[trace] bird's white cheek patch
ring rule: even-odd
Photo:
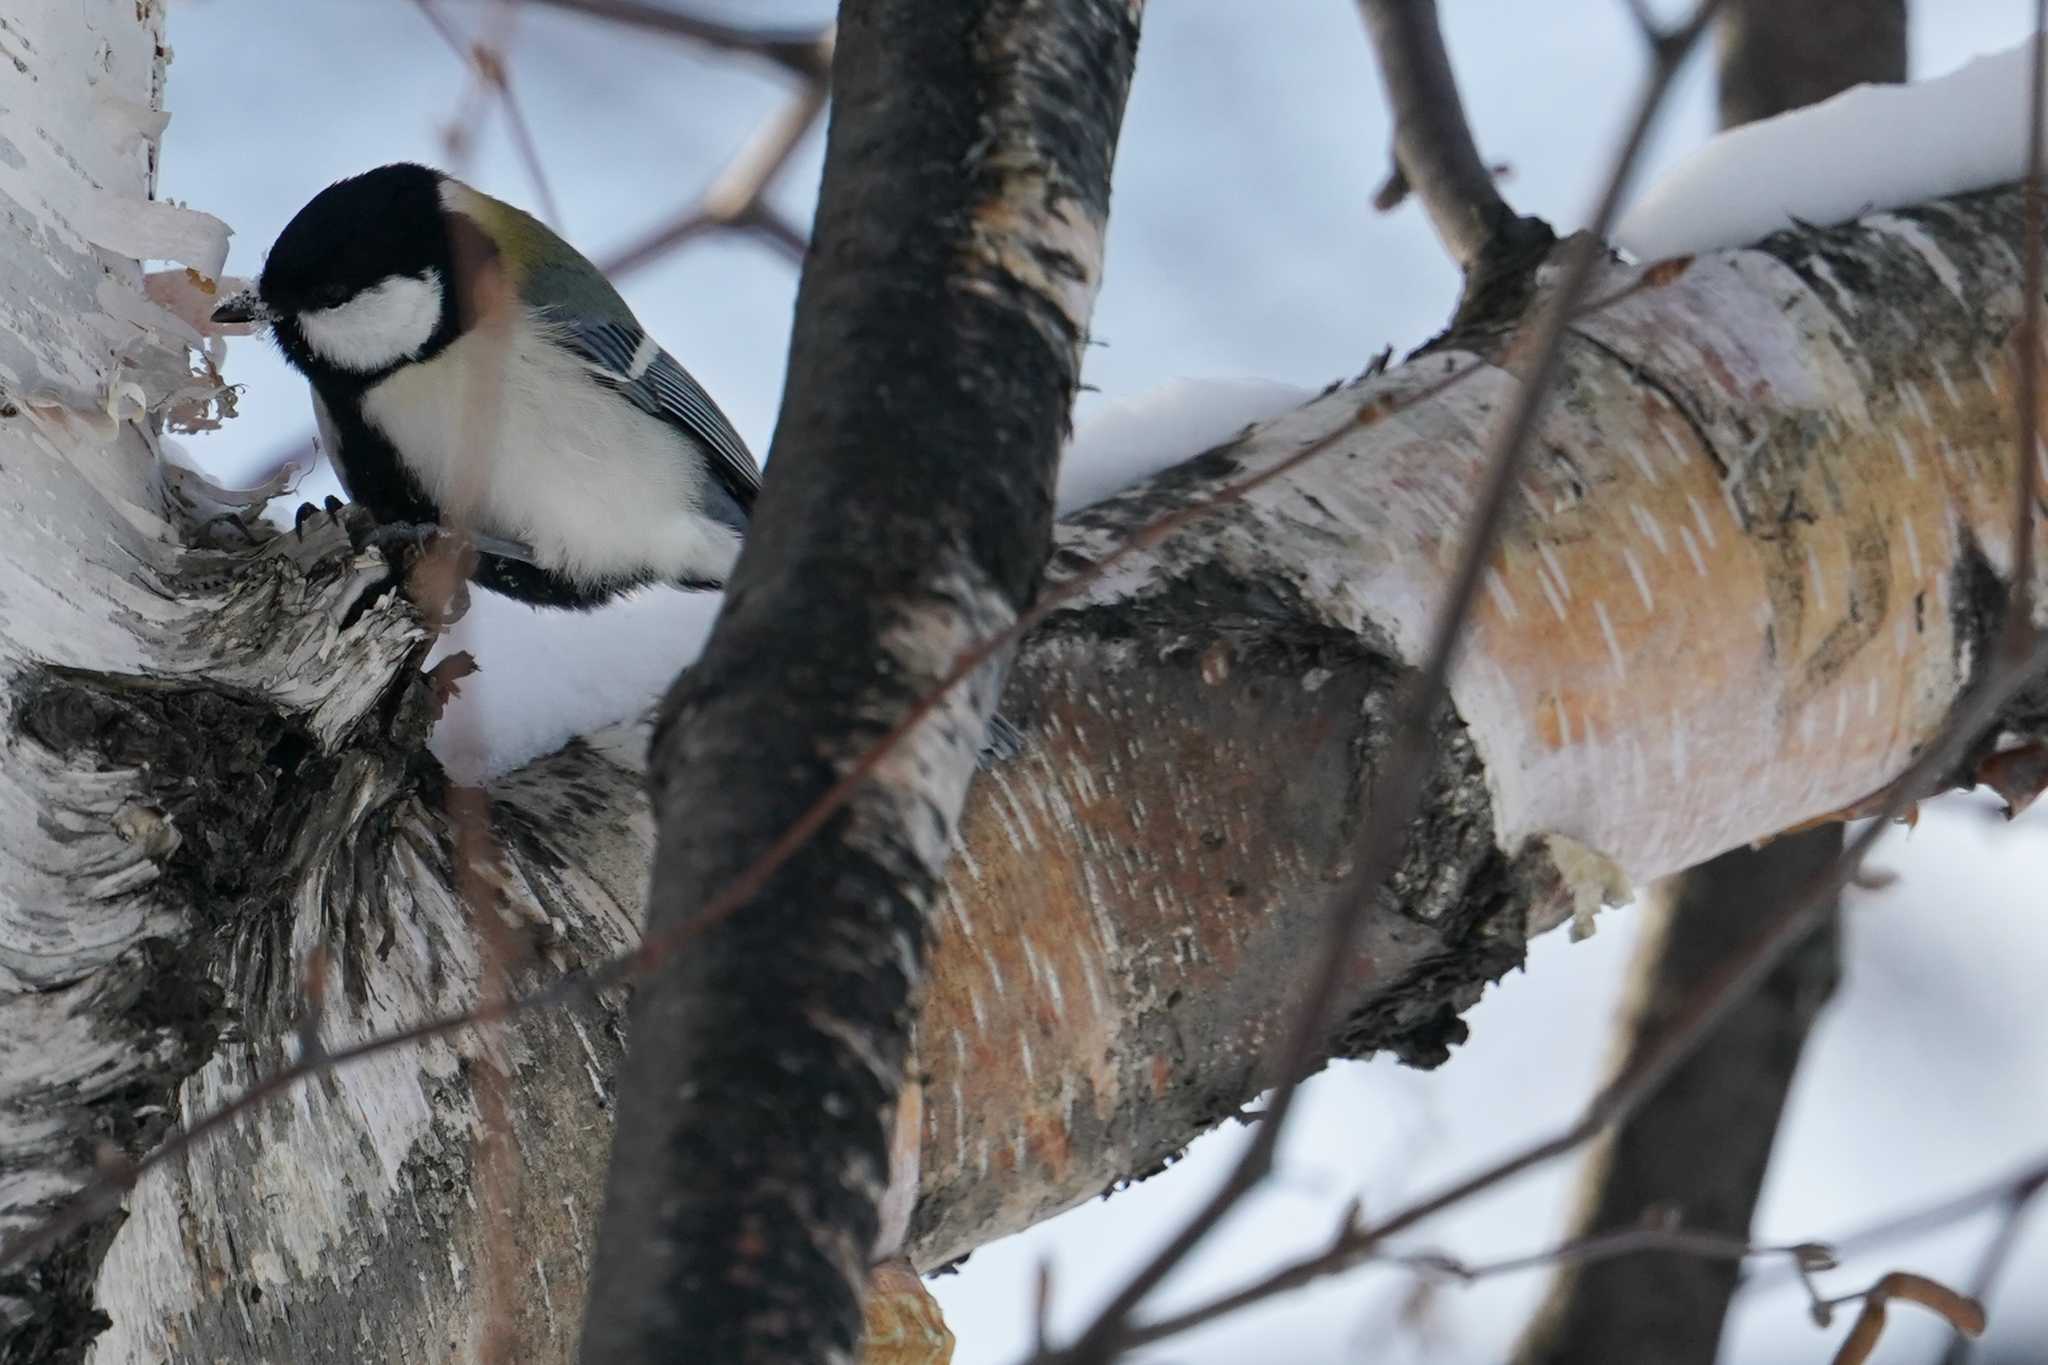
[[[442,317],[443,289],[439,273],[430,269],[419,276],[394,276],[334,307],[300,313],[298,327],[309,348],[328,363],[345,370],[370,374],[417,355],[434,333]]]

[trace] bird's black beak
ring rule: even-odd
[[[254,289],[245,289],[231,296],[216,307],[211,316],[211,321],[217,324],[234,324],[267,323],[272,320],[272,314]]]

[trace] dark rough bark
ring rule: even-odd
[[[1660,1209],[1677,1212],[1689,1226],[1745,1237],[1806,1036],[1839,981],[1842,925],[1838,908],[1730,1017],[1641,1112],[1589,1153],[1573,1236],[1625,1227]],[[1643,938],[1631,970],[1631,1006],[1620,1028],[1620,1055],[1655,1040],[1672,1008],[1783,911],[1783,897],[1842,852],[1843,829],[1833,826],[1790,836],[1759,849],[1737,849],[1677,877],[1641,906]],[[1520,1365],[1613,1358],[1615,1350],[1670,1362],[1712,1365],[1740,1270],[1736,1263],[1654,1254],[1564,1268],[1517,1354]],[[1794,6],[1771,0],[1730,0],[1720,19],[1720,114],[1725,128],[1819,101],[1856,84],[1906,78],[1906,0],[1817,0]]]
[[[1030,601],[1050,545],[1053,482],[1099,265],[1113,151],[1136,47],[1138,4],[1104,0],[866,1],[844,7],[835,62],[835,99],[813,249],[800,289],[790,370],[766,488],[724,612],[705,654],[672,695],[654,745],[652,781],[661,828],[647,933],[673,933],[763,851],[946,671],[957,651],[1010,621]],[[998,675],[991,668],[959,692],[754,899],[639,987],[583,1347],[586,1362],[845,1360],[860,1329],[860,1304],[932,906]]]

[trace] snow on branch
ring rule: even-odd
[[[1801,222],[1829,226],[1877,212],[2019,181],[2027,169],[2031,41],[1996,55],[1977,58],[1948,75],[1907,85],[1862,85],[1815,105],[1720,132],[1649,186],[1618,226],[1616,242],[1643,261],[1746,243]]]

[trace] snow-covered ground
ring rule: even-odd
[[[1062,485],[1063,502],[1085,501],[1163,456],[1222,437],[1258,408],[1355,372],[1383,345],[1417,343],[1445,320],[1457,283],[1415,207],[1375,216],[1369,202],[1386,169],[1387,122],[1354,7],[1339,0],[1279,0],[1256,8],[1196,0],[1151,6],[1119,163],[1107,270],[1080,412],[1089,447]],[[2048,1032],[2033,984],[2048,976],[2048,929],[2030,887],[2048,885],[2040,816],[2004,830],[1961,801],[1938,809],[1880,860],[1903,874],[1898,886],[1857,901],[1846,988],[1819,1030],[1764,1199],[1761,1236],[1817,1237],[1993,1174],[2048,1144]],[[1383,1062],[1339,1066],[1311,1086],[1277,1181],[1236,1217],[1160,1300],[1182,1303],[1317,1241],[1350,1193],[1381,1209],[1570,1114],[1597,1079],[1631,933],[1630,913],[1613,911],[1585,944],[1553,935],[1471,1015],[1472,1039],[1448,1068],[1427,1077]],[[320,186],[383,160],[449,161],[436,133],[459,103],[466,77],[407,0],[174,0],[163,192],[225,217],[238,231],[228,269],[252,274],[276,229]],[[522,14],[511,70],[573,241],[599,256],[682,208],[779,96],[775,73],[547,11]],[[1456,0],[1443,6],[1447,38],[1486,157],[1513,168],[1505,187],[1519,208],[1571,227],[1589,202],[1641,62],[1620,0]],[[445,749],[463,763],[508,761],[652,697],[703,638],[713,600],[663,592],[592,616],[548,619],[479,594],[465,641],[484,665]],[[967,1365],[1012,1360],[1022,1347],[1037,1262],[1055,1264],[1055,1323],[1070,1323],[1137,1261],[1221,1169],[1241,1132],[1208,1137],[1167,1174],[980,1253],[937,1286]],[[1434,1294],[1413,1327],[1396,1327],[1413,1282],[1373,1271],[1303,1294],[1153,1353],[1161,1361],[1498,1361],[1541,1285],[1533,1274]],[[795,274],[781,257],[744,240],[705,241],[624,283],[634,307],[765,453],[779,397]],[[1892,123],[1880,156],[1863,152],[1889,111],[1830,113],[1843,155],[1819,178],[1775,140],[1769,162],[1785,171],[1737,196],[1705,161],[1673,183],[1660,181],[1712,128],[1707,73],[1697,64],[1684,81],[1638,180],[1720,238],[1777,225],[1709,217],[1727,208],[1824,220],[1878,199],[1920,134],[1953,134],[1953,120]],[[304,388],[261,343],[235,343],[229,376],[248,386],[239,420],[188,450],[231,481],[263,467],[309,429]],[[1443,1219],[1427,1240],[1476,1259],[1537,1247],[1555,1235],[1571,1172],[1566,1162]],[[2027,8],[2010,0],[1919,0],[1914,69],[1937,74],[2024,38]],[[2048,1220],[2034,1224],[1995,1307],[1988,1359],[2038,1359],[2048,1347]],[[1725,1360],[1819,1362],[1831,1349],[1784,1288],[1745,1298]],[[1984,1232],[1967,1227],[1840,1276],[1845,1287],[1895,1264],[1960,1278]],[[491,122],[464,173],[493,193],[537,203],[500,122]],[[826,0],[704,0],[693,9],[789,25],[827,15]],[[1879,1360],[1931,1360],[1940,1334],[1901,1309]],[[815,136],[777,188],[777,203],[806,221],[820,153]],[[1956,100],[1994,108],[1983,73]],[[1976,174],[1945,154],[1913,164]],[[1677,248],[1644,229],[1645,254]],[[333,489],[317,472],[301,493]],[[444,1],[465,22],[477,7]]]

